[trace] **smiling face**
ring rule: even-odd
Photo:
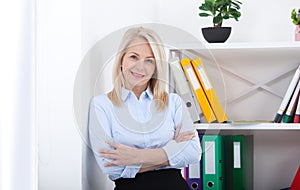
[[[147,88],[149,82],[155,71],[156,65],[154,56],[150,46],[145,39],[137,38],[130,44],[125,53],[123,57],[121,65],[122,65],[122,70],[123,76],[125,80],[125,88],[133,91],[139,98],[139,94]]]

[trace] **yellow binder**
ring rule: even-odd
[[[205,118],[208,123],[216,121],[216,118],[211,107],[199,82],[192,66],[189,58],[186,58],[180,61],[185,74],[196,96],[196,98],[202,110],[203,114]]]
[[[201,58],[196,58],[198,59],[192,60],[192,65],[197,76],[200,82],[204,92],[207,98],[216,117],[217,121],[221,123],[227,121],[227,117],[222,105],[215,91],[209,78],[206,70],[203,63],[202,62]]]

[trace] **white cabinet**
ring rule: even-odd
[[[253,135],[253,177],[253,189],[258,189],[271,190],[289,187],[300,164],[300,124],[268,123],[273,120],[294,73],[300,62],[300,43],[294,42],[279,43],[241,43],[231,44],[227,43],[221,44],[177,44],[179,45],[170,52],[177,52],[181,59],[187,56],[191,59],[201,57],[205,65],[215,89],[225,109],[229,119],[234,121],[238,120],[253,121],[246,124],[210,124],[204,123],[195,125],[200,133],[211,134],[240,134]]]

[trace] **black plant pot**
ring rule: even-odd
[[[231,31],[231,27],[209,27],[205,28],[202,28],[202,32],[203,36],[207,42],[212,43],[223,43],[229,38]]]

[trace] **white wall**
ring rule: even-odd
[[[198,17],[198,8],[202,1],[188,0],[167,0],[161,1],[157,0],[149,1],[145,0],[109,1],[86,0],[82,2],[82,46],[84,52],[98,40],[109,33],[125,26],[148,22],[156,22],[171,25],[185,30],[194,35],[201,40],[204,40],[200,31],[202,27],[212,26],[212,22],[211,18]],[[294,41],[294,32],[295,26],[291,23],[290,15],[292,8],[298,8],[300,3],[296,0],[279,0],[275,1],[269,0],[253,0],[251,1],[243,1],[241,11],[242,15],[239,22],[232,20],[228,20],[224,21],[224,26],[232,26],[233,30],[228,42],[262,42],[285,41]]]
[[[0,21],[1,25],[0,38],[0,87],[1,91],[0,96],[0,190],[16,190],[20,189],[27,190],[35,189],[35,185],[37,180],[36,171],[36,145],[37,141],[35,129],[35,106],[34,108],[35,97],[34,83],[35,69],[35,1],[31,0],[12,0],[4,3],[0,2]]]
[[[67,0],[61,1],[55,0],[38,1],[37,10],[37,32],[38,62],[37,75],[37,103],[39,134],[39,190],[53,190],[80,189],[81,177],[81,139],[73,116],[72,105],[74,80],[81,60],[95,43],[112,32],[129,25],[144,23],[159,23],[171,25],[180,28],[189,32],[199,39],[203,40],[200,30],[201,26],[210,26],[211,19],[199,18],[198,13],[198,7],[201,1],[189,0],[152,0],[103,1],[97,0]],[[291,23],[290,16],[291,9],[300,5],[297,0],[286,1],[282,0],[275,1],[267,0],[254,0],[250,1],[243,1],[241,22],[227,21],[223,24],[233,26],[233,30],[228,42],[254,42],[293,41],[294,35],[294,27]]]
[[[80,163],[81,157],[81,139],[77,129],[73,114],[73,89],[76,72],[80,64],[81,56],[81,34],[80,19],[80,0],[43,0],[37,2],[37,80],[36,78],[37,86],[37,114],[38,136],[39,140],[38,147],[38,190],[79,190],[81,182],[81,167]]]

